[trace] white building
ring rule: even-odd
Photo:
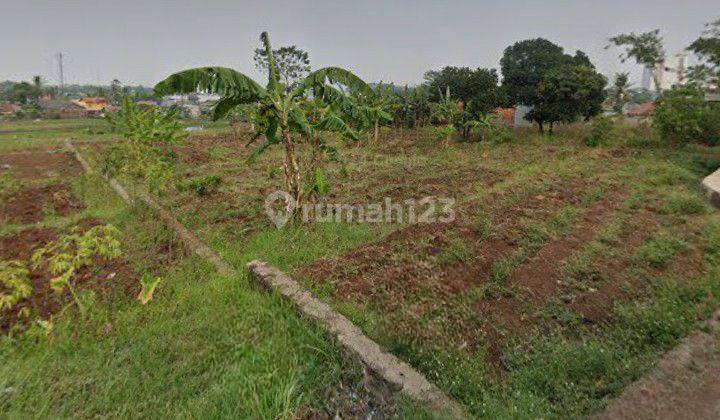
[[[688,65],[688,58],[686,54],[680,53],[666,60],[662,63],[657,65],[655,69],[651,70],[647,67],[643,69],[643,73],[641,83],[642,88],[649,90],[656,90],[655,79],[659,80],[660,90],[666,90],[671,88],[676,85],[684,83]]]

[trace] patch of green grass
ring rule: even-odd
[[[21,187],[20,183],[9,173],[2,169],[0,169],[0,198],[6,199],[6,198],[10,197],[20,191]]]
[[[687,241],[677,236],[666,232],[663,232],[652,237],[648,240],[639,248],[635,254],[635,259],[638,264],[643,265],[648,265],[655,268],[663,267],[673,258],[680,253],[688,249],[689,245]]]
[[[506,280],[499,280],[491,279],[490,281],[486,282],[479,286],[473,288],[466,294],[465,299],[469,302],[473,302],[486,299],[508,298],[517,296],[519,292],[517,285],[508,285]]]
[[[509,276],[516,266],[517,262],[510,258],[500,258],[494,262],[491,266],[490,273],[490,282],[496,283],[503,284],[507,282]]]
[[[605,189],[601,186],[597,186],[589,189],[583,193],[581,201],[582,205],[587,206],[591,205],[591,204],[595,203],[605,196]]]
[[[681,215],[696,215],[705,213],[707,210],[707,205],[702,197],[697,193],[687,191],[671,192],[664,200],[663,204],[659,207],[659,211],[664,214]]]
[[[580,321],[580,316],[570,310],[559,302],[554,301],[546,304],[538,310],[537,314],[546,319],[551,319],[556,321],[563,326],[570,326],[578,324]]]
[[[436,256],[436,261],[439,266],[448,266],[460,262],[464,262],[466,263],[472,261],[475,257],[474,251],[460,238],[453,238],[448,244],[442,247],[440,251]]]

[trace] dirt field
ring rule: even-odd
[[[253,148],[225,133],[195,134],[174,149],[177,184],[156,196],[165,208],[238,270],[252,259],[264,260],[288,272],[362,328],[363,332],[417,369],[477,417],[535,417],[580,416],[598,412],[643,374],[716,308],[720,294],[720,219],[698,191],[699,180],[720,165],[720,149],[689,146],[681,148],[653,144],[645,127],[622,127],[613,143],[592,149],[582,142],[586,127],[567,127],[551,138],[516,131],[514,141],[502,144],[453,142],[449,147],[439,147],[431,130],[384,130],[379,146],[340,145],[340,160],[325,167],[331,190],[318,203],[380,203],[387,198],[397,202],[429,196],[454,198],[455,219],[447,223],[376,223],[316,222],[277,229],[264,213],[265,196],[283,187],[280,150],[272,149],[254,162],[247,161]],[[208,339],[221,348],[236,321],[248,343],[258,339],[267,357],[287,366],[278,389],[291,385],[298,402],[286,411],[273,396],[261,411],[271,416],[286,413],[302,417],[331,417],[333,412],[364,413],[375,410],[410,418],[419,416],[413,405],[383,406],[365,394],[326,336],[297,318],[290,308],[243,281],[215,280],[197,284],[197,278],[213,278],[201,269],[184,273],[186,284],[158,303],[171,314],[173,305],[195,305],[189,319],[195,335],[192,342],[170,338],[181,346],[199,346],[195,340]],[[7,235],[37,235],[36,239],[12,239],[23,243],[52,237],[53,228],[21,232],[13,227],[39,218],[71,218],[94,209],[93,204],[72,195],[77,186],[66,179],[77,171],[53,154],[51,168],[17,170],[36,183],[17,190],[2,209]],[[166,266],[182,257],[180,247],[159,230],[151,240],[153,248],[137,251],[143,266]],[[238,295],[263,316],[265,329],[257,329],[243,306],[224,306]],[[94,167],[102,167],[103,142],[80,147]],[[153,313],[165,320],[164,334],[173,337],[170,315]],[[319,345],[332,355],[329,361],[311,349]],[[289,339],[304,350],[273,343]],[[221,366],[242,361],[222,357]],[[185,295],[194,296],[189,303],[180,303]],[[231,401],[254,401],[252,395]],[[137,180],[122,179],[131,188]],[[296,333],[286,329],[299,322]],[[11,242],[6,249],[23,249]],[[134,226],[137,236],[146,228]],[[205,185],[210,177],[220,181]]]

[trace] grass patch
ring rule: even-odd
[[[635,260],[640,265],[645,265],[656,268],[662,267],[668,264],[670,260],[680,253],[688,249],[689,245],[687,241],[683,239],[666,232],[663,232],[652,237],[641,246],[635,254]]]
[[[664,214],[681,215],[695,215],[704,214],[707,210],[707,205],[704,200],[699,194],[685,191],[671,192],[665,199],[663,204],[660,206],[659,211]]]

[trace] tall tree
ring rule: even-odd
[[[308,53],[294,45],[275,49],[272,52],[279,77],[288,89],[292,88],[309,73],[311,69],[309,57]],[[268,52],[263,48],[255,49],[254,60],[257,68],[264,71],[268,71],[269,65]]]
[[[589,118],[600,113],[602,109],[601,105],[605,98],[605,87],[607,83],[607,79],[592,68],[584,65],[566,65],[557,67],[547,72],[540,84],[539,93],[539,100],[534,106],[530,113],[532,119],[541,123],[548,123],[550,134],[552,134],[555,122],[572,122],[581,117]]]
[[[537,38],[518,42],[506,48],[501,61],[501,70],[503,77],[502,87],[507,97],[507,101],[513,105],[525,105],[533,108],[533,112],[528,113],[527,118],[537,124],[539,132],[543,132],[545,123],[563,120],[555,118],[556,113],[551,108],[550,102],[542,96],[550,91],[541,92],[542,84],[549,72],[564,66],[584,67],[594,71],[592,64],[586,54],[581,51],[577,51],[574,56],[565,53],[562,47],[542,38]],[[585,114],[591,114],[597,110],[597,106],[594,102],[585,110]]]
[[[635,60],[637,64],[641,65],[650,70],[652,75],[656,91],[659,93],[662,89],[660,80],[660,76],[656,70],[658,66],[662,66],[665,61],[665,51],[663,45],[663,39],[660,35],[660,31],[656,29],[652,31],[636,34],[633,32],[626,34],[622,34],[609,38],[610,44],[606,46],[606,49],[612,46],[621,47],[625,49],[620,55],[622,63],[631,58]]]
[[[10,102],[23,104],[27,104],[35,101],[40,97],[40,92],[35,85],[27,82],[20,82],[18,83],[13,83],[6,89],[2,93],[2,98]]]
[[[284,152],[283,163],[285,187],[290,198],[286,203],[288,212],[293,212],[301,205],[304,192],[301,167],[296,148],[303,141],[315,145],[319,143],[318,131],[334,131],[351,138],[357,138],[339,116],[336,107],[345,103],[347,98],[338,86],[368,95],[373,95],[372,89],[358,77],[349,71],[338,67],[326,67],[310,73],[290,91],[280,82],[280,74],[267,32],[262,32],[261,37],[268,65],[268,82],[264,88],[247,76],[230,68],[218,67],[205,67],[190,69],[173,74],[155,86],[157,94],[206,92],[219,94],[221,98],[213,109],[215,119],[221,118],[240,105],[251,104],[262,118],[256,125],[256,138],[263,134],[265,138],[252,155],[257,155],[273,144],[282,144]],[[310,93],[313,98],[312,102],[306,99]]]
[[[691,68],[688,79],[696,81],[706,83],[711,83],[714,78],[714,83],[717,84],[720,77],[720,18],[707,24],[701,36],[687,48],[694,53],[705,62]]]
[[[464,103],[475,102],[477,107],[487,112],[499,104],[498,81],[498,76],[495,69],[488,69],[478,68],[474,70],[467,67],[455,67],[447,66],[438,71],[429,71],[425,73],[425,79],[428,86],[431,97],[434,101],[443,100],[442,95],[448,88],[452,94],[453,98],[460,100]]]
[[[539,84],[545,74],[550,70],[562,64],[567,60],[567,56],[563,53],[563,48],[545,39],[538,38],[518,42],[506,48],[500,63],[503,77],[503,85],[510,103],[527,105],[531,106],[539,100]]]

